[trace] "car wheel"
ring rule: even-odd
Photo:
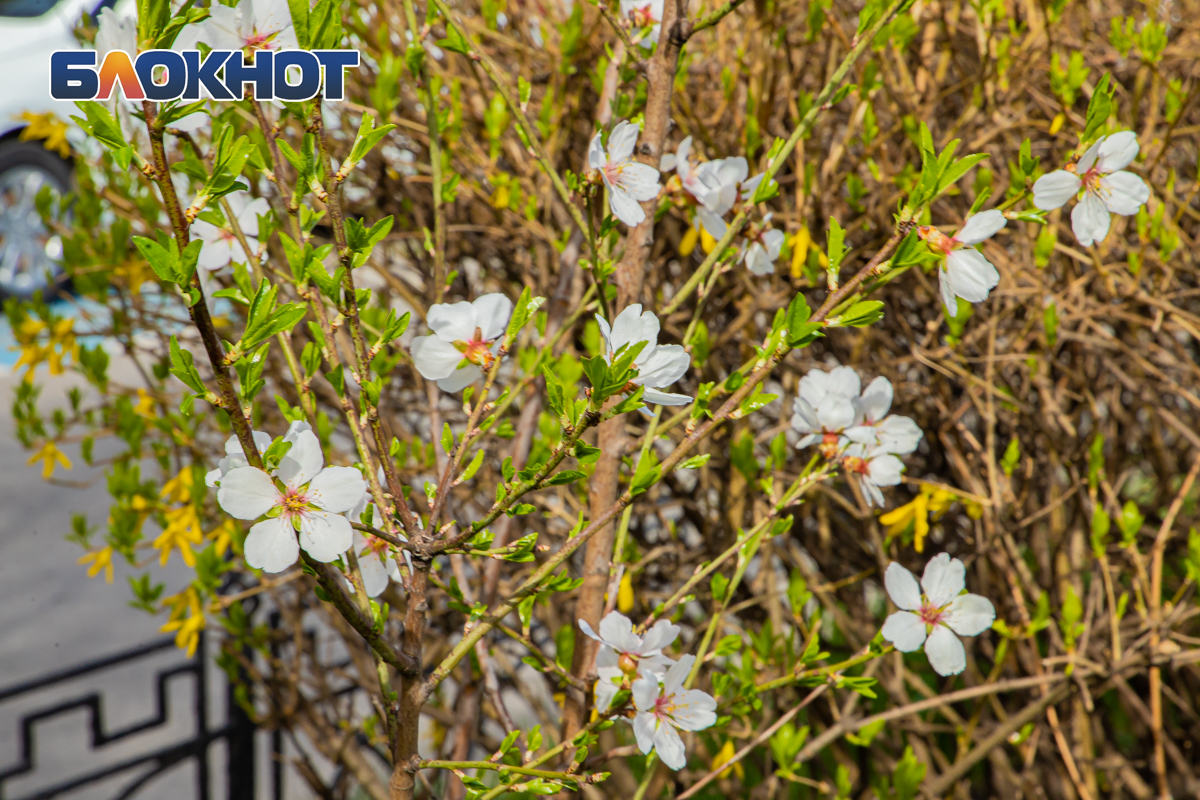
[[[28,298],[39,292],[48,298],[58,292],[63,282],[61,259],[63,249],[61,239],[46,228],[37,210],[35,201],[42,188],[47,185],[56,193],[65,193],[70,187],[72,172],[70,163],[44,148],[39,141],[0,140],[0,295]]]

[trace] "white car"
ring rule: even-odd
[[[70,161],[45,148],[40,140],[21,141],[18,134],[27,125],[21,114],[53,112],[64,120],[76,112],[73,104],[54,101],[49,97],[49,63],[53,51],[80,48],[72,32],[84,13],[96,14],[112,0],[0,0],[0,133],[0,295],[30,296],[39,290],[49,295],[58,288],[62,245],[58,237],[49,235],[35,207],[35,198],[44,185],[60,193],[70,188],[72,169]]]

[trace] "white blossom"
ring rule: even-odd
[[[655,199],[659,191],[659,171],[650,166],[636,161],[633,154],[639,132],[638,126],[622,120],[615,127],[609,136],[607,152],[601,142],[601,135],[597,133],[590,144],[588,157],[590,169],[598,170],[609,193],[609,202],[613,215],[629,226],[636,226],[645,220],[645,213],[640,203]]]
[[[888,414],[893,398],[893,387],[887,378],[879,376],[872,381],[861,395],[853,400],[859,419],[858,423],[845,431],[845,436],[850,440],[871,448],[880,447],[892,454],[901,455],[911,453],[916,450],[923,433],[913,420],[905,416]]]
[[[995,267],[973,246],[987,240],[1006,225],[1007,221],[1000,210],[992,209],[971,216],[960,230],[951,238],[930,226],[921,226],[918,230],[919,236],[926,241],[931,251],[943,258],[939,270],[939,284],[942,300],[948,314],[952,317],[957,316],[957,296],[973,303],[982,302],[999,281],[999,274]]]
[[[237,192],[226,196],[230,208],[251,252],[246,252],[232,231],[232,223],[228,228],[215,225],[202,219],[197,219],[191,226],[192,233],[203,242],[197,263],[198,267],[211,271],[220,270],[233,261],[245,263],[258,251],[259,217],[270,213],[270,208],[265,198],[251,198],[246,192]]]
[[[188,25],[178,35],[173,46],[176,50],[195,49],[196,43],[203,43],[216,50],[278,50],[299,48],[287,0],[242,0],[235,8],[213,3],[208,18],[201,22]]]
[[[612,611],[601,620],[598,635],[586,620],[578,619],[580,631],[602,645],[600,653],[604,652],[606,648],[618,658],[624,657],[632,660],[632,664],[636,665],[641,659],[662,656],[662,650],[674,642],[680,632],[680,628],[666,620],[658,620],[643,636],[635,633],[632,621],[626,616],[616,611]]]
[[[331,562],[352,546],[352,526],[343,514],[358,504],[365,491],[365,482],[358,470],[350,467],[325,467],[319,440],[306,423],[293,423],[285,439],[292,445],[273,476],[256,467],[244,466],[231,469],[219,480],[218,499],[219,506],[236,519],[253,520],[265,515],[269,517],[251,528],[244,545],[245,559],[250,566],[274,573],[284,571],[296,561],[301,546],[317,561]],[[282,491],[277,485],[277,480],[285,485]]]
[[[1136,214],[1139,208],[1149,200],[1149,188],[1139,176],[1124,170],[1136,157],[1140,149],[1134,131],[1123,131],[1112,135],[1100,137],[1074,165],[1047,174],[1038,179],[1033,186],[1033,203],[1038,209],[1049,210],[1060,208],[1083,188],[1082,195],[1072,212],[1072,229],[1079,243],[1086,247],[1103,240],[1108,234],[1112,214],[1127,216]]]
[[[205,482],[209,488],[216,488],[226,473],[233,469],[249,466],[241,443],[236,435],[230,435],[225,444],[225,456],[219,460],[217,468],[206,473]],[[265,432],[253,431],[252,438],[260,454],[266,450],[272,443],[272,437]]]
[[[640,303],[628,307],[618,315],[612,326],[598,313],[596,318],[604,344],[604,357],[610,364],[619,349],[642,342],[647,342],[636,358],[633,366],[638,370],[638,375],[632,379],[632,383],[644,386],[644,403],[670,406],[685,405],[692,401],[691,396],[658,391],[675,383],[685,374],[691,362],[690,356],[681,345],[657,345],[660,322],[652,311],[643,312]]]
[[[414,364],[424,379],[437,381],[440,388],[448,392],[457,392],[482,378],[481,368],[487,369],[492,365],[513,309],[513,303],[503,294],[493,293],[481,296],[473,302],[464,301],[452,304],[437,304],[430,307],[426,320],[433,333],[413,339],[411,350]]]
[[[817,369],[812,370],[801,379],[798,394],[793,406],[792,428],[804,436],[796,443],[799,449],[820,442],[822,454],[831,459],[851,441],[844,435],[847,429],[859,424],[861,417],[855,404],[861,389],[861,379],[851,367],[839,366],[828,372]]]
[[[926,655],[936,672],[944,676],[960,674],[966,667],[965,649],[958,636],[975,636],[990,628],[995,618],[995,609],[989,600],[979,595],[965,593],[965,567],[962,561],[943,552],[928,562],[919,586],[913,573],[894,561],[890,564],[885,574],[885,586],[893,602],[902,610],[890,615],[883,625],[882,636],[902,652],[912,652],[924,646]]]
[[[742,253],[742,259],[751,273],[759,276],[775,273],[774,263],[781,253],[785,238],[784,232],[776,229],[768,229],[763,231],[753,240],[748,242]],[[769,214],[765,221],[769,221]]]
[[[97,17],[98,26],[95,41],[98,62],[102,62],[108,52],[115,50],[124,51],[132,57],[138,53],[137,28],[137,14],[125,15],[118,15],[114,9],[106,7],[101,10]]]
[[[402,582],[398,565],[388,543],[381,538],[354,530],[354,546],[365,591],[368,597],[376,597],[386,589],[389,579]],[[374,523],[379,517],[369,491],[364,491],[363,496],[349,514],[350,522],[362,522],[364,515]],[[411,574],[412,568],[411,553],[407,550],[403,550],[404,555]],[[382,484],[386,479],[381,465],[377,470],[377,478]],[[397,531],[396,536],[402,541],[407,542],[407,537]]]
[[[850,473],[858,475],[864,490],[868,505],[884,506],[884,497],[879,487],[896,485],[900,483],[904,466],[902,461],[884,446],[869,447],[856,443],[850,443],[843,452],[842,465]]]
[[[635,30],[650,28],[647,34],[641,39],[640,44],[644,49],[652,48],[659,38],[664,5],[664,0],[621,0],[620,11],[622,17],[631,21]]]
[[[670,769],[679,770],[687,765],[686,750],[677,730],[698,731],[711,727],[716,721],[716,700],[703,691],[683,688],[695,660],[694,655],[685,655],[668,669],[661,679],[649,669],[643,670],[631,687],[637,713],[632,724],[637,744],[642,753],[648,754],[653,750],[657,751],[659,759]]]

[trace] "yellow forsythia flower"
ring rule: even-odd
[[[63,158],[69,158],[71,153],[66,136],[68,125],[52,113],[38,114],[30,112],[20,114],[20,118],[29,124],[22,129],[19,136],[20,140],[43,140],[43,144],[46,149],[56,152]]]
[[[622,577],[618,587],[617,606],[618,610],[623,614],[629,614],[634,608],[634,596],[630,572],[625,572]]]
[[[732,739],[728,739],[714,758],[711,763],[710,771],[714,771],[730,761],[736,753],[733,741]],[[721,772],[718,777],[722,779],[728,778],[732,774],[736,774],[739,779],[744,779],[744,769],[740,761],[735,763]]]
[[[166,566],[172,549],[178,549],[186,565],[192,567],[196,564],[191,545],[203,543],[203,536],[199,520],[194,506],[190,504],[164,512],[168,523],[163,532],[153,541],[153,546],[161,551],[160,564]]]
[[[926,484],[921,484],[920,492],[914,500],[879,517],[880,524],[888,526],[888,537],[891,538],[904,533],[912,526],[914,538],[914,549],[918,552],[923,552],[925,539],[929,533],[930,514],[936,522],[960,497],[951,491]]]
[[[149,419],[155,419],[156,415],[154,409],[154,398],[149,395],[143,388],[138,388],[137,393],[138,401],[134,404],[133,411],[140,416]]]
[[[707,254],[711,253],[718,241],[710,235],[702,226],[699,233],[701,246],[704,252]]]
[[[193,471],[190,467],[185,467],[176,476],[165,483],[160,494],[168,503],[186,503],[192,501]]]
[[[800,230],[792,237],[791,243],[792,249],[791,274],[793,278],[798,279],[803,277],[809,249],[812,243],[811,234],[806,226],[801,226]]]
[[[696,227],[691,226],[684,235],[681,240],[679,247],[679,252],[681,256],[689,256],[694,250],[699,239],[699,232]]]
[[[106,582],[111,584],[113,580],[113,573],[114,569],[112,563],[113,550],[111,546],[107,546],[99,550],[88,553],[78,559],[79,564],[92,563],[87,572],[89,577],[94,577],[104,569]]]
[[[49,479],[53,474],[56,463],[69,471],[72,467],[72,463],[62,451],[58,449],[56,443],[48,440],[38,452],[29,458],[27,465],[31,466],[39,461],[43,461],[42,479]]]
[[[189,586],[186,590],[163,600],[163,607],[171,607],[170,619],[159,631],[166,633],[176,632],[176,646],[186,650],[189,657],[194,654],[199,642],[199,634],[205,626],[205,621],[199,595],[193,585]]]
[[[233,543],[233,537],[237,530],[236,524],[232,518],[226,518],[220,525],[208,533],[208,538],[214,542],[215,548],[218,555],[223,556]]]

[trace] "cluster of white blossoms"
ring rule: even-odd
[[[859,375],[850,367],[841,366],[827,372],[815,368],[801,379],[798,396],[794,402],[791,426],[803,436],[796,444],[800,449],[818,443],[821,454],[829,460],[839,459],[844,469],[859,476],[868,504],[883,506],[885,500],[879,487],[899,484],[904,466],[899,456],[914,452],[923,434],[912,418],[888,413],[893,399],[893,387],[887,379],[881,376],[874,379],[863,393]]]
[[[591,141],[588,154],[588,167],[598,172],[609,194],[609,206],[614,216],[629,226],[635,226],[643,222],[646,216],[640,202],[654,200],[659,194],[659,171],[648,165],[638,162],[633,156],[640,130],[638,126],[623,120],[617,124],[609,135],[606,149],[598,132]]]
[[[482,370],[490,368],[495,361],[513,309],[513,302],[501,293],[485,294],[472,302],[464,301],[452,304],[435,304],[428,310],[426,321],[432,333],[412,340],[411,353],[415,367],[425,379],[437,381],[440,388],[448,392],[458,392],[482,378]]]
[[[892,561],[885,574],[885,587],[891,599],[901,610],[890,615],[882,626],[881,635],[901,652],[914,652],[923,646],[931,666],[942,676],[958,675],[966,668],[966,652],[959,636],[975,636],[990,628],[995,619],[995,608],[989,599],[975,594],[965,594],[965,567],[962,561],[943,552],[928,562],[919,585],[913,574],[898,563]]]
[[[665,155],[660,166],[665,170],[674,169],[679,178],[681,187],[695,207],[693,225],[705,232],[714,239],[720,239],[728,230],[725,217],[737,204],[753,196],[764,176],[763,172],[750,178],[748,160],[741,156],[719,159],[693,164],[691,160],[692,137],[688,136],[680,142],[675,153]],[[740,259],[754,275],[764,275],[774,273],[774,263],[781,253],[785,238],[784,232],[769,227],[771,215],[767,214],[757,231],[751,233],[741,247]]]
[[[208,272],[219,272],[232,262],[247,263],[252,255],[258,255],[259,216],[271,214],[267,200],[263,198],[253,198],[246,192],[235,192],[225,197],[234,218],[227,221],[228,227],[221,227],[199,218],[191,224],[191,233],[202,242],[197,266]],[[249,253],[244,249],[233,232],[233,221],[243,234]]]
[[[716,723],[716,700],[704,691],[685,688],[685,683],[695,661],[695,656],[685,655],[675,662],[661,652],[677,638],[681,628],[665,620],[659,620],[642,637],[637,634],[630,619],[615,610],[603,618],[598,635],[585,620],[579,619],[579,625],[583,633],[600,643],[596,661],[598,679],[595,686],[596,709],[601,712],[608,711],[614,698],[621,689],[631,690],[635,711],[633,727],[638,747],[644,755],[656,750],[659,758],[669,769],[680,770],[687,764],[685,747],[678,731],[700,731]]]
[[[641,304],[634,304],[623,310],[616,318],[612,326],[599,314],[595,316],[604,345],[603,357],[610,365],[618,349],[646,342],[633,363],[639,374],[630,382],[644,387],[643,398],[645,404],[657,404],[667,406],[685,405],[693,401],[691,396],[660,391],[678,381],[686,372],[692,360],[682,345],[659,345],[657,341],[661,325],[656,315],[649,311],[643,312]]]
[[[1049,210],[1060,208],[1076,195],[1079,199],[1071,214],[1073,232],[1081,245],[1088,247],[1103,240],[1108,234],[1111,221],[1110,214],[1132,216],[1149,200],[1150,190],[1139,176],[1124,170],[1136,157],[1140,149],[1134,131],[1122,131],[1096,140],[1077,161],[1043,176],[1033,185],[1033,203],[1038,209]]]
[[[358,469],[350,467],[325,467],[319,440],[306,422],[293,422],[284,438],[292,446],[272,473],[247,465],[242,447],[227,443],[226,456],[219,467],[207,476],[207,482],[218,487],[218,504],[235,519],[252,520],[267,517],[251,528],[244,545],[244,554],[248,565],[273,573],[281,572],[296,562],[301,547],[314,559],[326,563],[334,561],[353,544],[353,527],[344,514],[359,504],[366,492],[366,483]],[[256,431],[256,445],[270,444],[269,438]]]

